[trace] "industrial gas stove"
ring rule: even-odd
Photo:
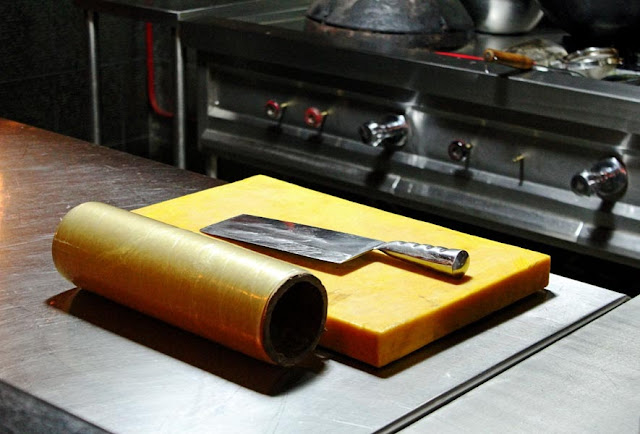
[[[464,29],[450,37],[422,47],[425,38],[412,38],[397,32],[373,40],[365,31],[336,32],[314,19],[307,0],[257,1],[236,1],[218,10],[217,15],[184,22],[184,42],[198,52],[198,110],[199,148],[208,156],[210,174],[216,174],[217,161],[231,161],[286,177],[433,214],[447,221],[472,225],[636,268],[640,267],[640,121],[640,88],[631,81],[596,79],[558,68],[533,67],[525,71],[501,64],[484,62],[481,57],[487,47],[501,50],[535,37],[567,45],[567,35],[549,27],[537,28],[536,33],[514,37],[464,33]],[[632,64],[626,74],[615,73],[620,77],[636,73]],[[470,37],[458,47],[465,34]]]

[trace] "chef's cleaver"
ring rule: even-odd
[[[341,264],[375,249],[397,258],[418,264],[455,277],[462,277],[469,267],[469,254],[464,250],[452,249],[424,244],[396,241],[387,242],[321,228],[256,216],[243,214],[202,228],[201,232],[218,237],[239,241],[324,261]]]

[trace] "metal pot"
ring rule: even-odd
[[[461,0],[461,1],[473,19],[477,31],[492,34],[512,34],[525,33],[530,31],[538,24],[544,14],[536,0]]]
[[[632,44],[638,44],[637,38],[640,33],[640,2],[624,0],[538,0],[548,18],[561,28],[577,38],[592,42],[620,42]]]

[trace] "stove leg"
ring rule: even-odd
[[[91,95],[92,130],[92,141],[97,144],[101,144],[100,109],[99,75],[98,64],[97,33],[97,22],[98,16],[95,11],[87,10],[85,14],[88,33],[90,79]]]
[[[213,178],[217,178],[218,174],[218,159],[216,155],[211,155],[211,154],[207,156],[206,165],[206,174],[211,177]]]
[[[179,22],[176,26],[174,35],[175,43],[175,96],[176,106],[174,120],[174,163],[178,168],[185,169],[186,167],[185,112],[185,94],[184,71],[183,46],[181,40],[181,28]]]

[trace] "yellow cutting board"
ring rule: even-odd
[[[374,251],[341,265],[321,262],[263,248],[251,249],[307,268],[321,280],[327,289],[329,303],[326,330],[321,340],[321,345],[377,367],[390,363],[451,332],[546,286],[549,278],[550,258],[543,254],[473,236],[355,203],[264,176],[250,178],[199,192],[139,209],[134,212],[195,232],[205,226],[241,214],[252,214],[331,229],[386,241],[398,240],[424,243],[468,250],[471,260],[467,274],[460,281]]]

